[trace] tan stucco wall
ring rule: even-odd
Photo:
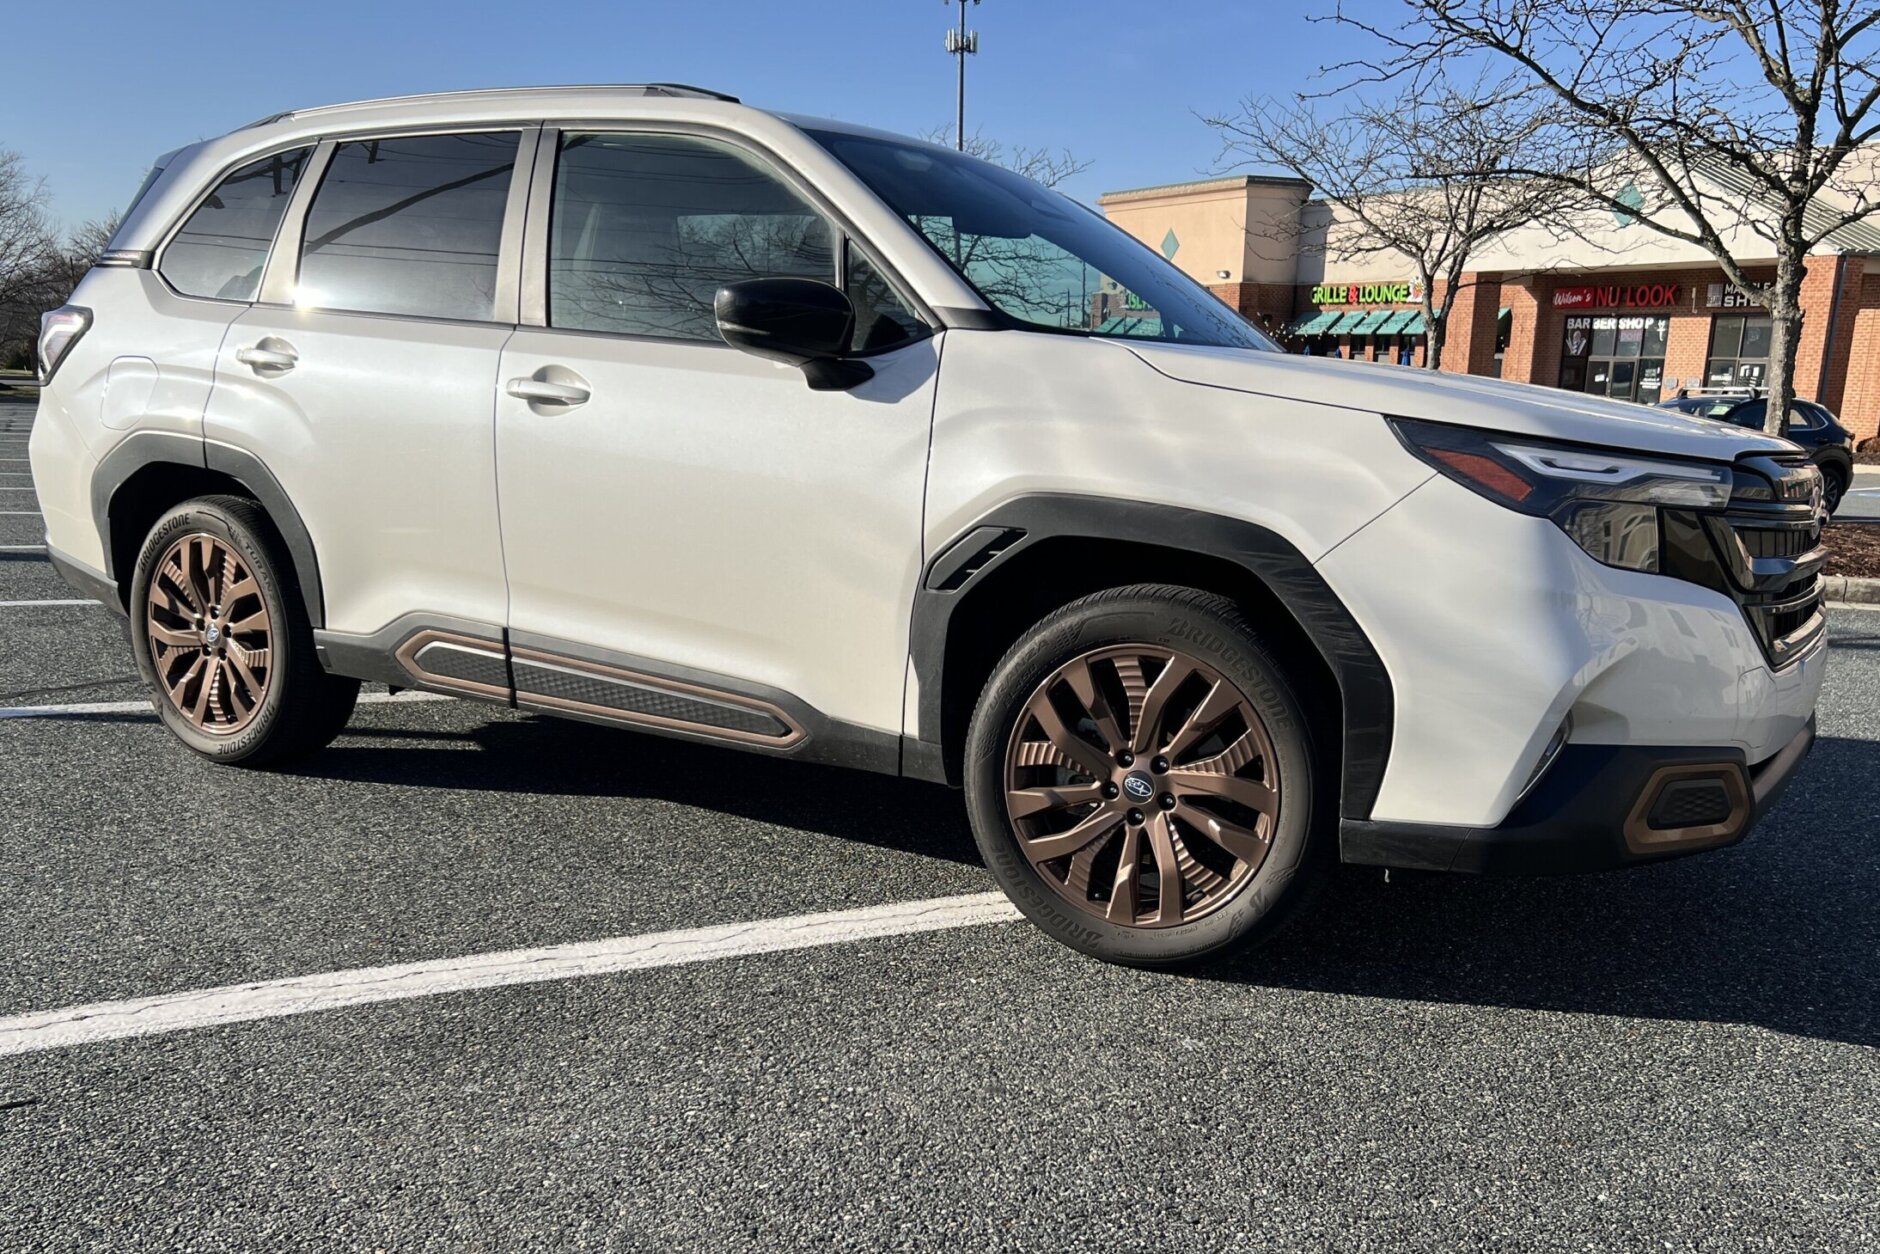
[[[1294,283],[1300,285],[1400,281],[1414,277],[1408,258],[1365,246],[1363,228],[1345,211],[1322,200],[1305,200],[1302,185],[1231,179],[1104,195],[1098,203],[1111,220],[1157,249],[1172,227],[1182,245],[1174,261],[1201,282]],[[1673,239],[1636,222],[1620,223],[1608,209],[1591,209],[1577,215],[1577,233],[1569,235],[1536,226],[1518,230],[1478,249],[1467,267],[1472,271],[1515,273],[1604,270],[1654,271],[1712,264],[1703,248]],[[1772,256],[1769,244],[1744,223],[1723,233],[1737,255],[1747,260]]]
[[[1224,283],[1289,284],[1294,281],[1299,209],[1306,191],[1302,185],[1270,185],[1233,178],[1141,193],[1113,193],[1100,198],[1101,209],[1111,221],[1159,252],[1171,229],[1180,243],[1172,261],[1192,278],[1210,286]]]

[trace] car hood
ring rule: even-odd
[[[1382,414],[1629,450],[1728,461],[1747,453],[1795,451],[1789,441],[1673,411],[1550,388],[1397,366],[1268,352],[1112,340],[1164,376],[1186,383],[1320,403]]]

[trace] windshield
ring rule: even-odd
[[[1168,262],[1099,215],[1064,196],[998,166],[929,146],[813,129],[807,132],[912,224],[991,306],[1028,327],[1086,335],[1277,351],[1277,346],[1239,315]]]

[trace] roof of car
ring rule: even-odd
[[[256,120],[239,129],[251,129],[299,118],[340,113],[368,113],[392,108],[440,104],[474,113],[482,106],[495,105],[510,106],[532,98],[562,104],[572,97],[608,95],[638,99],[653,97],[715,100],[733,104],[741,103],[736,96],[686,84],[660,82],[627,84],[553,85],[475,89],[412,94],[314,106],[281,112]]]
[[[730,125],[759,136],[796,128],[770,112],[742,104],[734,97],[708,89],[671,83],[515,87],[409,95],[299,108],[259,119],[218,137],[183,147],[167,157],[164,176],[128,211],[111,248],[132,253],[153,248],[164,227],[193,200],[206,179],[241,162],[284,147],[338,134],[394,133],[468,124],[501,127],[559,120],[659,119],[685,124]]]

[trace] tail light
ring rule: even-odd
[[[92,324],[92,312],[88,309],[70,304],[42,315],[37,349],[38,381],[42,386],[49,382],[61,361]]]

